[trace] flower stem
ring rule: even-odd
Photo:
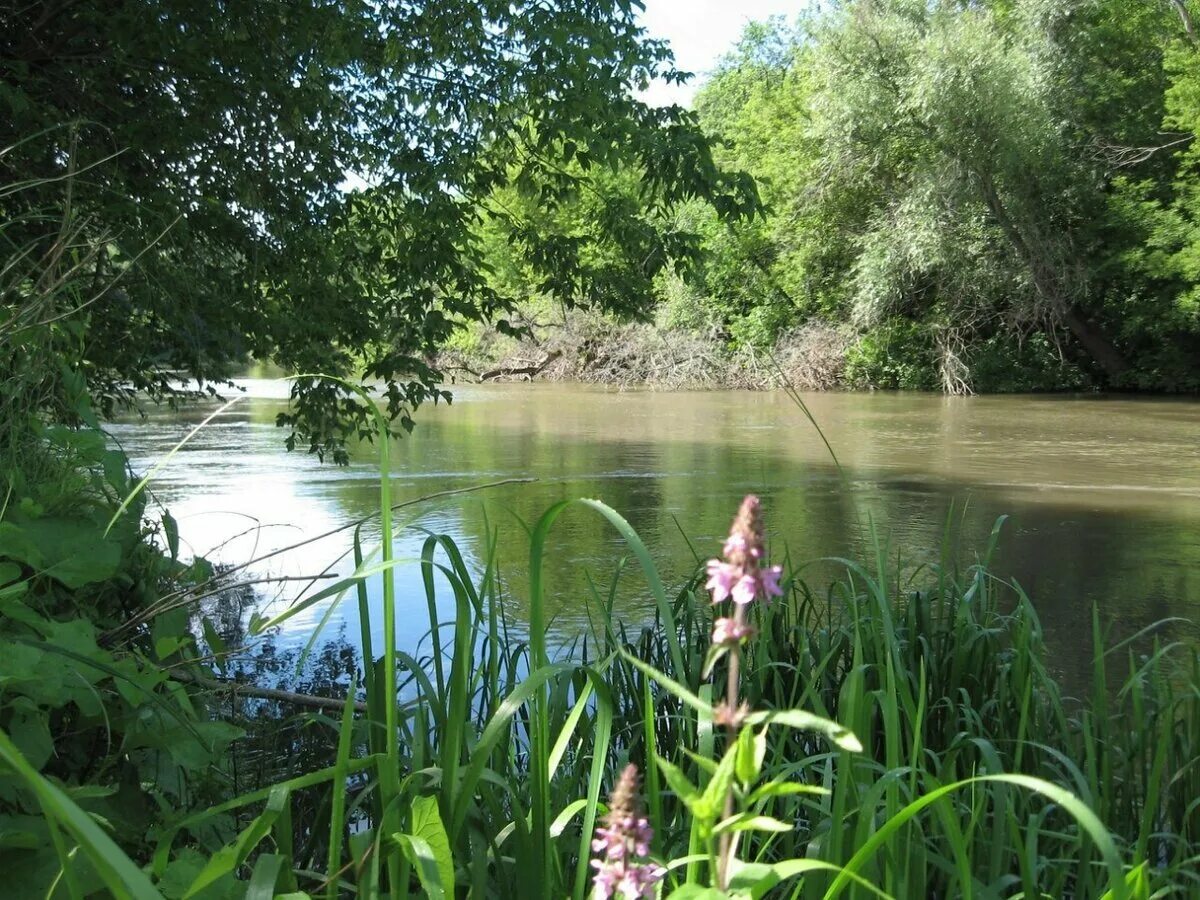
[[[738,737],[739,719],[737,712],[739,705],[741,647],[740,642],[730,647],[725,701],[729,714],[726,726],[728,736],[729,746],[733,747]],[[726,830],[720,836],[719,845],[717,879],[719,888],[724,890],[728,885],[734,845],[733,832]],[[731,784],[725,798],[723,819],[729,819],[735,812],[735,799],[734,790]],[[746,618],[746,607],[741,604],[734,604],[734,623],[736,629],[744,626]]]

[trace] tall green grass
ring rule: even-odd
[[[419,559],[395,559],[386,438],[380,444],[382,547],[367,555],[355,540],[355,574],[274,619],[251,624],[260,633],[319,601],[359,602],[366,658],[338,716],[311,715],[310,727],[328,729],[333,748],[326,763],[166,823],[151,859],[128,860],[68,795],[23,763],[19,750],[0,734],[0,762],[23,777],[51,825],[63,866],[57,896],[86,897],[74,876],[88,859],[113,897],[588,897],[590,839],[608,786],[629,761],[643,771],[656,857],[669,867],[662,896],[699,897],[712,855],[684,794],[713,783],[727,738],[713,726],[711,681],[701,677],[711,633],[711,607],[697,580],[668,593],[643,542],[617,512],[592,499],[554,506],[530,529],[530,594],[518,605],[506,605],[495,531],[474,566],[445,535],[428,534]],[[745,791],[747,810],[788,827],[740,835],[746,897],[1179,897],[1200,895],[1200,664],[1194,643],[1162,643],[1150,632],[1107,648],[1099,618],[1080,616],[1095,645],[1091,697],[1069,698],[1050,675],[1035,606],[1016,587],[992,577],[986,564],[995,536],[978,565],[959,570],[950,559],[907,579],[882,545],[869,564],[841,559],[842,579],[820,591],[792,571],[784,600],[752,608],[758,634],[745,650],[743,693],[757,711],[800,711],[839,723],[861,743],[829,740],[829,729],[767,728],[760,789]],[[609,585],[593,584],[591,601],[602,614],[599,628],[556,656],[547,647],[544,586],[547,535],[562,514],[603,516],[624,539],[641,572],[617,571]],[[392,575],[400,564],[421,568],[432,650],[416,659],[394,645],[398,603],[411,616],[418,604],[395,596]],[[631,634],[611,613],[616,578],[642,577],[653,603],[651,623]],[[373,648],[365,584],[383,578],[383,654]],[[437,621],[439,581],[454,594],[454,623]],[[507,621],[505,608],[529,609],[528,621]],[[299,795],[307,797],[303,820],[291,815]]]

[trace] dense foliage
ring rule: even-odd
[[[183,2],[64,3],[46,0],[0,9],[0,214],[8,259],[42,264],[48,278],[77,274],[76,290],[52,308],[30,309],[29,277],[5,286],[4,314],[28,329],[71,328],[56,350],[86,378],[105,412],[140,390],[161,398],[177,391],[180,376],[218,384],[250,356],[275,360],[291,371],[358,375],[381,386],[391,417],[406,427],[417,404],[444,396],[426,359],[463,322],[486,318],[505,328],[504,314],[515,298],[486,278],[475,226],[483,200],[505,186],[536,199],[546,215],[535,227],[513,221],[513,247],[564,301],[630,313],[646,302],[645,280],[695,251],[695,239],[662,225],[671,206],[694,197],[713,202],[727,219],[758,208],[752,181],[717,168],[693,115],[679,108],[651,109],[632,95],[653,78],[679,79],[666,47],[643,36],[631,0],[448,4],[416,2],[197,5]],[[300,381],[288,424],[315,449],[331,449],[363,423],[365,412],[332,382]],[[620,168],[636,174],[640,203],[602,203],[581,230],[556,230],[549,210],[589,189],[598,171]]]
[[[749,608],[740,691],[760,717],[732,741],[723,735],[719,697],[729,669],[713,657],[714,607],[698,578],[668,595],[641,540],[615,510],[587,500],[559,503],[529,530],[531,592],[511,597],[499,577],[493,535],[475,572],[450,537],[430,534],[422,551],[433,648],[419,659],[372,645],[367,607],[360,623],[369,664],[337,708],[292,718],[274,741],[267,783],[239,795],[167,809],[149,841],[117,830],[117,845],[78,809],[96,806],[97,790],[74,773],[61,782],[39,776],[26,754],[0,732],[0,772],[42,808],[26,827],[58,830],[41,878],[152,900],[164,897],[600,897],[592,891],[593,828],[606,812],[601,796],[630,762],[643,773],[649,861],[670,866],[661,877],[664,897],[1008,897],[1145,898],[1196,893],[1199,679],[1194,645],[1157,643],[1144,634],[1113,646],[1093,620],[1093,692],[1083,703],[1067,698],[1049,672],[1038,618],[1028,598],[978,565],[962,571],[948,560],[906,579],[883,547],[873,567],[847,561],[844,579],[816,592],[789,571],[781,581],[784,597]],[[561,658],[551,658],[545,641],[547,540],[558,517],[598,514],[624,538],[657,609],[653,624],[633,634],[607,612],[612,596],[601,582],[588,598],[597,629]],[[727,890],[710,888],[720,833],[739,835]],[[359,589],[366,577],[391,577],[392,565],[367,562],[338,588]],[[29,831],[10,836],[9,863],[34,859]],[[439,621],[436,574],[453,598],[455,622]],[[719,800],[732,790],[741,811],[724,823]],[[306,602],[275,617],[275,624],[307,610]],[[528,611],[525,622],[508,617],[514,607]]]
[[[294,384],[288,440],[341,458],[346,439],[374,431],[375,400],[401,429],[421,402],[446,396],[428,358],[462,323],[487,318],[501,327],[515,297],[487,279],[476,228],[482,200],[509,186],[548,210],[587,191],[600,171],[632,171],[642,202],[598,207],[583,235],[510,221],[518,256],[553,282],[563,302],[619,312],[642,306],[653,274],[696,255],[696,238],[664,225],[675,204],[703,198],[732,220],[758,208],[752,181],[717,168],[694,115],[646,107],[632,93],[655,77],[678,79],[665,45],[645,39],[630,0],[449,4],[413,2],[191,3],[41,1],[0,4],[0,733],[0,863],[13,896],[91,896],[105,884],[111,852],[87,865],[52,810],[56,790],[84,821],[141,858],[160,824],[235,793],[241,782],[226,753],[237,729],[217,716],[196,687],[213,668],[190,629],[204,630],[208,651],[222,646],[198,609],[218,592],[203,560],[180,561],[178,533],[169,515],[150,523],[123,454],[102,431],[101,420],[126,405],[214,392],[251,358],[270,359],[291,371],[346,375],[351,381],[300,379]],[[203,852],[219,849],[233,821],[215,819],[170,862],[159,887],[192,883]],[[349,386],[357,376],[369,387],[370,398]]]
[[[712,339],[704,355],[726,357],[686,380],[696,386],[756,368],[756,355],[773,349],[785,372],[804,387],[838,383],[845,386],[938,389],[950,392],[1091,389],[1194,391],[1200,388],[1200,319],[1195,242],[1197,83],[1200,55],[1191,0],[843,0],[814,8],[797,20],[753,24],[696,97],[702,126],[723,142],[716,160],[758,179],[766,213],[732,226],[696,203],[679,210],[672,222],[703,234],[702,253],[683,275],[665,272],[657,280],[655,318],[660,331]],[[575,374],[595,352],[578,317],[555,316],[556,295],[527,273],[521,282],[531,320],[558,324],[541,332],[542,345],[580,358]],[[487,250],[508,285],[522,272],[502,244]],[[510,343],[459,342],[467,357],[504,354]],[[606,373],[602,380],[638,381],[644,373]],[[670,372],[648,372],[646,379],[671,384],[679,381]],[[762,380],[737,374],[723,379],[730,387]],[[633,355],[649,353],[654,342],[643,340]],[[623,356],[620,339],[608,355]]]
[[[669,597],[638,534],[609,506],[578,501],[618,531],[640,564],[658,616],[638,637],[625,634],[597,588],[597,631],[556,660],[547,647],[547,537],[565,501],[528,529],[530,589],[520,597],[499,576],[496,534],[487,534],[478,572],[449,537],[429,533],[421,558],[434,652],[418,660],[398,650],[389,439],[425,400],[445,398],[435,354],[469,323],[531,334],[541,311],[586,308],[594,316],[657,318],[731,346],[764,347],[807,321],[826,381],[948,389],[1088,386],[1196,388],[1200,241],[1195,215],[1200,70],[1189,2],[1093,0],[848,0],[799,24],[756,27],[700,97],[698,112],[650,108],[634,97],[653,77],[678,78],[666,48],[637,29],[637,0],[532,0],[251,3],[39,1],[0,7],[0,863],[6,896],[51,898],[586,897],[602,790],[625,771],[606,828],[640,808],[628,762],[644,773],[648,821],[636,825],[643,875],[677,898],[796,895],[1149,897],[1196,891],[1200,671],[1193,646],[1138,644],[1115,682],[1097,623],[1092,698],[1070,703],[1045,670],[1037,616],[1018,588],[946,562],[905,587],[883,551],[873,572],[848,562],[844,581],[821,593],[765,564],[761,521],[725,547],[724,578],[778,599],[717,621],[697,579]],[[378,559],[354,541],[357,571],[266,621],[202,559],[186,559],[171,515],[147,518],[144,491],[100,421],[125,404],[215,392],[247,358],[270,359],[300,374],[284,424],[309,449],[344,458],[347,441],[367,435],[381,444]],[[363,658],[326,649],[324,698],[232,682],[238,645],[315,606],[358,595]],[[618,375],[637,361],[641,331],[620,354],[585,348]],[[439,621],[437,592],[449,586],[456,621]],[[676,367],[700,342],[661,350]],[[367,579],[383,582],[379,610],[368,604]],[[609,834],[609,875],[625,864]]]
[[[689,295],[737,341],[768,343],[788,327],[812,318],[851,323],[862,337],[849,356],[851,383],[950,390],[1056,388],[1086,386],[1194,391],[1200,384],[1200,324],[1194,260],[1196,81],[1200,71],[1192,4],[1183,0],[988,0],[968,3],[915,0],[845,0],[796,22],[753,26],[696,101],[705,126],[733,142],[720,158],[760,177],[770,213],[760,223],[736,231],[711,223],[703,289]]]

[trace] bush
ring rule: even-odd
[[[1076,365],[1064,358],[1045,334],[1036,333],[1020,341],[1009,335],[995,335],[981,343],[971,354],[970,367],[973,387],[980,392],[1010,393],[1083,390],[1092,386],[1090,379]]]
[[[858,388],[931,390],[938,387],[935,376],[936,366],[933,339],[927,325],[902,319],[890,319],[861,336],[846,354],[845,379],[848,384]]]

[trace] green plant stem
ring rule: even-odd
[[[741,646],[739,642],[730,649],[728,666],[725,701],[728,716],[726,724],[729,746],[733,746],[737,739],[739,726],[737,710],[739,701]],[[724,889],[728,886],[734,843],[734,832],[726,830],[722,833],[719,840],[718,869],[718,887]],[[735,633],[739,633],[746,620],[746,607],[739,603],[734,603],[734,618]],[[723,819],[729,819],[735,813],[735,801],[734,790],[732,785],[726,795],[723,810]]]

